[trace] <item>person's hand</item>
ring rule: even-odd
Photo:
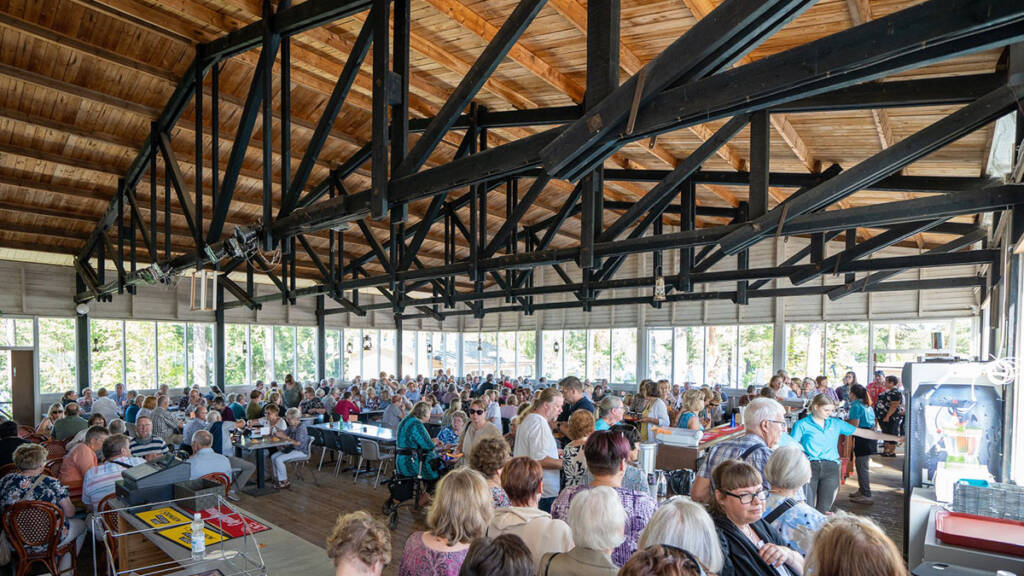
[[[786,548],[770,543],[766,543],[759,549],[759,554],[765,562],[774,567],[778,567],[786,563],[788,556],[788,552]]]
[[[884,417],[882,421],[888,423],[889,421],[889,417],[887,416],[888,417]]]

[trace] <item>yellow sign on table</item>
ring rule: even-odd
[[[151,527],[158,528],[171,526],[179,524],[188,524],[192,519],[174,509],[169,507],[165,507],[147,511],[135,513],[136,516]]]
[[[190,550],[191,550],[191,527],[187,523],[186,525],[178,526],[156,532],[162,536]],[[222,535],[207,528],[204,528],[206,547],[219,542],[225,539]]]

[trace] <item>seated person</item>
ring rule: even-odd
[[[230,481],[232,475],[231,464],[227,457],[212,451],[213,439],[211,432],[204,430],[196,430],[191,438],[192,456],[188,461],[190,465],[190,479],[196,479],[212,473],[224,473]]]
[[[398,427],[396,442],[398,453],[396,460],[396,468],[399,474],[405,476],[421,476],[428,486],[430,492],[439,476],[435,462],[438,458],[434,441],[430,436],[424,424],[430,420],[430,406],[425,402],[418,402],[413,408],[411,413],[402,420]],[[421,467],[417,451],[424,451],[424,460]]]
[[[253,426],[266,427],[270,427],[270,435],[276,431],[283,432],[286,430],[287,426],[284,420],[280,416],[280,409],[278,405],[271,403],[264,406],[264,416],[249,423]]]
[[[385,524],[364,511],[359,511],[339,516],[331,533],[327,538],[327,554],[334,564],[337,576],[350,576],[365,575],[380,576],[384,567],[391,561],[391,535]]]
[[[88,422],[79,416],[80,409],[77,403],[73,402],[64,407],[65,412],[64,417],[54,422],[51,434],[53,439],[65,441],[71,438],[81,430],[88,428]]]
[[[619,572],[619,576],[704,576],[707,572],[699,561],[686,550],[666,545],[656,545],[639,551],[629,559]]]
[[[184,425],[182,431],[182,446],[187,452],[191,450],[192,439],[195,433],[200,430],[205,430],[209,427],[206,420],[207,410],[205,406],[199,405],[192,410],[192,417]]]
[[[225,399],[223,396],[217,395],[211,401],[211,411],[215,411],[220,412],[222,421],[235,421],[235,413],[227,404]]]
[[[47,414],[35,429],[35,433],[40,435],[47,436],[51,435],[54,423],[63,417],[64,413],[64,405],[58,402],[51,405],[47,413]]]
[[[321,415],[325,414],[326,410],[321,400],[316,396],[315,391],[312,387],[306,387],[303,392],[303,399],[299,404],[300,409],[302,414],[307,415]]]
[[[251,391],[249,403],[245,406],[245,419],[251,421],[260,418],[262,411],[261,401],[263,394],[259,389]]]
[[[486,536],[473,540],[468,550],[459,572],[459,576],[490,576],[494,575],[511,576],[533,576],[535,572],[535,566],[529,550],[521,537],[511,534],[503,534],[492,539]]]
[[[851,515],[832,516],[815,537],[811,550],[806,559],[806,567],[809,574],[835,576],[908,576],[907,566],[898,547],[875,522],[868,518]]]
[[[274,470],[278,488],[289,488],[290,484],[287,479],[286,463],[290,461],[309,459],[309,437],[306,425],[301,422],[301,411],[295,407],[287,409],[285,418],[286,426],[284,432],[272,427],[272,437],[276,439],[289,440],[293,445],[273,454],[271,460]]]
[[[161,438],[166,442],[174,444],[177,440],[176,436],[181,432],[181,425],[176,416],[169,411],[170,399],[166,396],[159,396],[157,399],[157,406],[152,412],[150,416],[153,428],[153,435]],[[195,408],[190,405],[190,410]]]
[[[85,436],[85,440],[76,445],[63,459],[60,469],[60,481],[68,489],[70,497],[76,499],[81,497],[83,481],[86,471],[98,465],[97,454],[109,434],[107,429],[101,426],[94,426],[89,428]]]
[[[103,442],[101,450],[104,462],[88,470],[85,474],[82,486],[82,501],[91,511],[95,511],[97,506],[104,497],[114,493],[116,480],[121,479],[123,470],[145,463],[144,459],[132,456],[130,445],[130,440],[126,435],[117,434],[108,436]]]
[[[148,417],[142,416],[138,416],[136,423],[136,437],[131,443],[131,452],[133,456],[141,457],[148,461],[154,460],[164,455],[168,452],[168,447],[162,438],[153,435],[152,422]]]
[[[239,429],[244,428],[245,422],[241,420],[229,422],[222,422],[220,412],[211,411],[206,415],[213,443],[212,448],[214,452],[226,456],[231,464],[232,471],[239,470],[237,477],[233,482],[227,496],[231,501],[238,501],[239,497],[237,491],[238,487],[244,488],[256,469],[255,464],[243,458],[235,457],[231,434],[233,429]]]
[[[797,496],[811,479],[811,465],[799,444],[788,444],[775,449],[764,468],[764,477],[772,485],[763,512],[764,519],[776,529],[784,540],[785,545],[804,555],[808,553],[816,534],[827,520],[826,516]]]
[[[96,426],[107,428],[107,422],[102,414],[93,414],[89,417],[88,422],[89,427],[80,431],[70,440],[65,444],[68,451],[72,450],[76,445],[84,441],[86,434],[90,428]]]
[[[13,462],[13,454],[17,447],[30,442],[19,437],[18,422],[8,420],[0,423],[0,466],[6,465]]]
[[[335,415],[339,416],[341,422],[349,422],[349,417],[353,414],[357,415],[360,414],[360,409],[352,400],[352,391],[345,391],[341,399],[335,406],[334,411]]]

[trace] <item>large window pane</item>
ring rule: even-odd
[[[317,348],[316,328],[312,327],[298,327],[296,330],[296,352],[297,372],[295,375],[296,380],[303,382],[308,382],[316,379],[317,367],[317,356],[316,352]]]
[[[833,385],[838,385],[847,371],[856,372],[858,382],[868,382],[868,347],[869,331],[867,322],[828,323],[826,330],[826,353],[825,361],[826,369],[825,374]]]
[[[497,365],[498,355],[498,349],[497,334],[492,332],[481,334],[481,344],[482,348],[480,356],[481,368],[482,375],[495,374]]]
[[[133,389],[146,389],[155,388],[154,381],[156,369],[155,362],[156,355],[155,340],[155,322],[147,322],[125,321],[126,371],[127,387]],[[108,390],[114,391],[107,382]]]
[[[253,325],[250,329],[251,363],[251,371],[252,385],[259,379],[268,384],[272,379],[272,369],[274,365],[272,341],[273,337],[273,327]]]
[[[744,325],[739,327],[740,351],[739,366],[740,374],[739,386],[744,387],[752,384],[764,385],[768,383],[773,372],[773,342],[774,326],[770,324],[760,324],[758,325]]]
[[[380,372],[385,372],[390,375],[397,375],[397,356],[396,352],[397,342],[396,332],[393,330],[380,330]]]
[[[954,320],[954,341],[951,347],[954,353],[961,356],[972,358],[977,357],[978,353],[978,339],[975,332],[975,328],[976,322],[974,318],[959,318]]]
[[[542,352],[542,365],[543,375],[549,380],[555,381],[561,379],[564,374],[563,359],[564,347],[563,335],[562,331],[543,331],[542,336],[543,349]]]
[[[563,377],[575,376],[582,380],[586,378],[587,350],[588,342],[586,330],[568,330],[564,332],[564,344],[565,348]]]
[[[649,329],[648,334],[648,377],[654,380],[667,379],[671,381],[673,377],[672,371],[673,333],[672,329]]]
[[[75,320],[62,318],[39,318],[39,367],[40,389],[41,394],[59,393],[76,388],[76,361]],[[8,368],[3,366],[2,373],[6,376]],[[11,400],[8,398],[0,400]]]
[[[593,381],[604,379],[610,379],[610,330],[590,330],[588,334],[588,365],[587,377]]]
[[[396,376],[413,376],[417,374],[430,373],[429,358],[425,348],[430,338],[430,334],[426,332],[414,332],[410,331],[403,333],[403,336],[400,371]]]
[[[458,367],[459,345],[460,333],[444,333],[444,368],[446,372],[454,375],[459,372]]]
[[[633,328],[621,328],[611,330],[611,381],[617,383],[636,384],[637,350],[637,330]]]
[[[19,318],[14,320],[15,324],[15,340],[16,346],[23,347],[32,347],[34,344],[33,325],[34,323],[32,318]]]
[[[517,345],[518,365],[515,375],[524,377],[533,378],[536,366],[536,333],[532,331],[520,331],[517,335]]]
[[[356,376],[362,374],[362,365],[361,361],[362,349],[362,335],[359,329],[345,330],[343,334],[345,344],[344,353],[345,362],[344,371],[344,379],[350,381]]]
[[[480,376],[480,356],[482,347],[479,333],[465,333],[463,336],[463,365],[466,375]]]
[[[248,346],[246,339],[246,325],[228,324],[225,327],[225,373],[224,382],[225,386],[237,386],[247,384],[246,371],[246,357]]]
[[[380,370],[379,358],[380,346],[379,330],[362,330],[363,339],[362,376],[365,378],[378,378]]]
[[[718,385],[725,387],[737,386],[736,367],[736,350],[737,326],[707,326],[706,367],[707,373],[705,383],[711,386]]]
[[[326,330],[325,357],[325,368],[324,372],[325,378],[338,377],[342,375],[341,362],[342,332],[339,330]]]
[[[703,327],[694,327],[680,327],[674,329],[674,343],[673,347],[674,367],[673,382],[677,384],[688,382],[698,386],[705,382],[704,367],[705,336]]]
[[[191,384],[207,388],[213,384],[214,374],[214,367],[213,324],[195,324],[189,323],[187,327],[190,341],[190,347],[192,370],[190,374],[191,378]]]
[[[90,322],[92,340],[91,363],[91,387],[96,388],[103,386],[113,387],[117,383],[123,381],[123,346],[122,320],[94,320]]]
[[[898,374],[902,369],[904,363],[915,361],[926,354],[939,351],[932,348],[932,333],[939,332],[943,337],[943,350],[949,350],[954,329],[952,320],[940,321],[910,321],[881,324],[875,323],[875,339],[874,346],[876,369],[881,369],[889,373],[894,372]]]
[[[158,384],[166,384],[172,389],[182,389],[186,384],[185,327],[184,323],[166,323],[160,322],[158,326],[158,361],[159,367]]]
[[[791,376],[814,377],[824,373],[824,326],[820,324],[787,324],[787,357],[786,368]]]
[[[2,318],[0,321],[0,346],[14,346],[16,341],[15,326],[15,319],[11,318]]]
[[[500,332],[498,336],[499,361],[498,372],[504,375],[514,377],[516,374],[516,332]]]
[[[279,326],[273,327],[274,345],[274,380],[280,384],[284,382],[286,375],[295,373],[295,327]]]

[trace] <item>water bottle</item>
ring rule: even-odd
[[[192,560],[197,561],[202,561],[205,557],[205,538],[204,523],[199,513],[195,513],[190,527],[191,535],[191,552]]]
[[[666,477],[664,472],[658,469],[657,474],[657,501],[660,502],[664,500],[667,496],[667,482]]]

